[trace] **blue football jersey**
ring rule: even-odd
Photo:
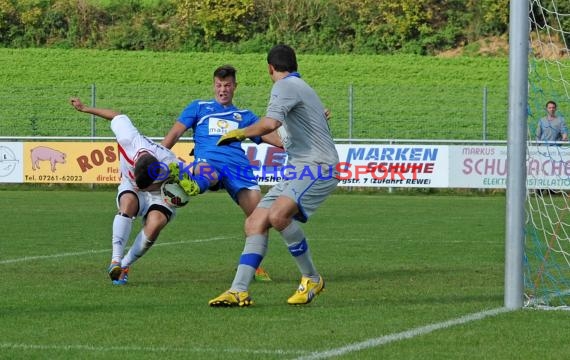
[[[196,159],[213,160],[224,162],[242,164],[246,167],[249,163],[240,142],[234,142],[227,145],[217,146],[217,142],[221,136],[232,130],[246,127],[258,121],[258,117],[250,111],[245,109],[241,110],[233,105],[228,106],[224,106],[220,104],[214,99],[206,101],[202,100],[196,100],[191,103],[184,109],[179,117],[178,121],[185,125],[187,129],[192,128],[195,145],[194,153]],[[250,139],[258,144],[262,141],[260,137]]]

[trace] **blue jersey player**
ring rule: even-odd
[[[162,142],[165,147],[171,148],[188,129],[192,129],[195,143],[194,152],[195,162],[192,170],[196,180],[200,186],[200,192],[205,192],[208,188],[213,189],[225,188],[232,198],[241,208],[247,217],[251,214],[261,199],[261,194],[259,186],[251,168],[249,161],[239,142],[222,147],[216,145],[221,136],[232,130],[244,128],[259,121],[257,116],[249,110],[237,108],[232,102],[237,85],[236,76],[236,69],[229,64],[216,68],[213,75],[214,89],[215,98],[208,100],[196,100],[190,103],[183,111]],[[281,147],[282,145],[280,138],[275,132],[259,137],[254,137],[250,139],[256,143],[264,142]],[[256,280],[270,280],[267,274],[260,266],[255,273]]]

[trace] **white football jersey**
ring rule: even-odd
[[[111,122],[111,128],[116,137],[120,154],[120,165],[121,175],[124,179],[128,179],[135,187],[134,171],[135,163],[139,155],[143,152],[148,152],[154,156],[162,163],[166,166],[170,163],[177,161],[176,155],[170,150],[140,134],[138,130],[132,123],[128,116],[122,114],[113,118]]]

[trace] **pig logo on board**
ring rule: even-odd
[[[31,149],[31,154],[32,170],[40,169],[39,162],[42,161],[49,161],[51,165],[51,171],[54,172],[56,171],[56,163],[65,164],[66,154],[57,150],[47,147],[43,146],[39,146]]]

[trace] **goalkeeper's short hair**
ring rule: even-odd
[[[155,172],[149,172],[149,167],[154,164],[158,163],[158,159],[150,154],[144,154],[139,157],[136,162],[135,167],[135,183],[139,189],[144,189],[152,185],[155,180]]]

